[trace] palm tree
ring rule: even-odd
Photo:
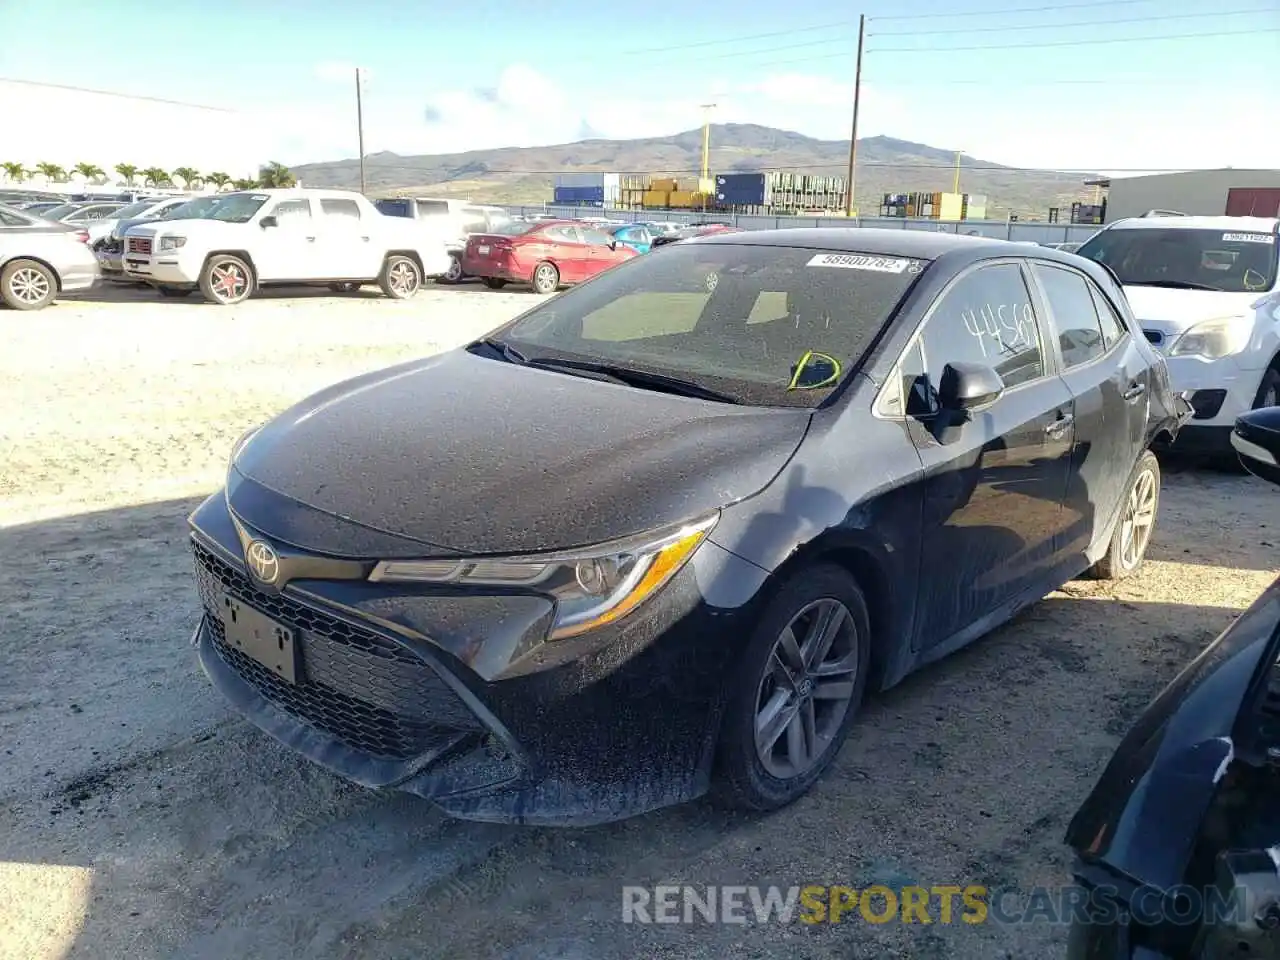
[[[164,184],[168,184],[172,183],[169,173],[162,168],[156,167],[151,167],[139,171],[143,179],[144,186],[158,187]]]
[[[259,175],[259,181],[264,188],[288,188],[296,185],[296,178],[288,168],[279,162],[272,161],[260,168]]]
[[[201,177],[198,171],[191,167],[182,167],[175,169],[172,173],[172,177],[180,179],[186,189],[194,189],[196,184],[200,182]]]
[[[50,162],[41,162],[36,164],[35,168],[38,173],[46,178],[49,183],[60,183],[65,182],[67,176],[64,168],[57,164]]]
[[[233,181],[233,186],[235,190],[250,190],[260,188],[260,181],[253,179],[242,178]]]
[[[120,163],[115,166],[114,170],[122,179],[126,186],[133,186],[135,182],[135,178],[139,171],[137,166],[127,163]]]
[[[8,180],[15,183],[21,183],[27,178],[27,171],[22,163],[16,162],[4,162],[0,164],[0,169],[3,169]]]
[[[87,183],[92,180],[98,182],[99,178],[105,177],[105,172],[102,168],[95,164],[86,162],[79,162],[73,167],[73,172],[80,175]]]
[[[226,185],[232,182],[232,178],[227,174],[223,172],[214,172],[204,176],[203,181],[214,186],[215,190],[220,191],[226,187]]]

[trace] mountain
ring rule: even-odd
[[[408,190],[423,195],[461,196],[480,202],[537,204],[550,201],[555,174],[581,172],[645,173],[685,177],[696,176],[701,164],[702,129],[693,129],[670,137],[626,140],[590,139],[568,144],[487,149],[454,154],[402,156],[387,151],[365,157],[366,190],[375,195]],[[782,170],[843,178],[847,172],[849,142],[820,140],[789,131],[751,124],[718,124],[711,127],[711,170],[716,173]],[[955,151],[883,136],[859,139],[856,202],[864,214],[877,214],[883,194],[952,190],[954,178]],[[962,158],[961,192],[988,196],[988,215],[1002,218],[1011,211],[1023,219],[1044,219],[1050,206],[1069,208],[1072,200],[1090,200],[1092,191],[1082,184],[1088,175],[1042,170],[1022,170],[966,156]],[[359,188],[359,163],[357,158],[293,166],[293,173],[309,187]]]

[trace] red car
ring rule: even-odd
[[[498,289],[509,283],[529,284],[537,293],[548,294],[562,286],[578,283],[637,255],[635,251],[618,243],[610,234],[573,221],[554,221],[534,222],[512,221],[491,232],[470,235],[463,253],[462,266],[463,274],[479,277],[489,288]]]

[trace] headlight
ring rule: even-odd
[[[1216,359],[1239,353],[1248,345],[1252,332],[1252,324],[1246,316],[1231,316],[1212,319],[1198,323],[1180,335],[1170,348],[1168,356],[1198,356],[1210,359]]]
[[[569,638],[623,618],[666,584],[692,555],[718,521],[718,513],[709,517],[674,528],[570,552],[513,557],[454,560],[385,561],[378,563],[368,579],[383,582],[410,582],[531,588],[557,601],[551,639]]]
[[[184,246],[187,238],[178,236],[162,236],[159,241],[159,251],[162,252],[176,250]]]

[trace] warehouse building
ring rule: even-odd
[[[0,79],[0,116],[10,117],[0,149],[0,162],[22,163],[29,170],[41,163],[54,163],[69,171],[78,163],[94,164],[106,172],[108,184],[120,179],[114,168],[123,162],[141,168],[158,167],[168,171],[188,166],[202,173],[223,172],[236,179],[256,176],[259,164],[266,159],[255,123],[242,113],[229,109],[50,84]],[[40,118],[32,122],[17,122],[18,117]],[[38,176],[31,183],[43,186]]]
[[[1280,169],[1253,170],[1225,168],[1112,179],[1089,182],[1109,188],[1105,216],[1106,222],[1142,215],[1153,210],[1175,211],[1183,214],[1208,216],[1235,215],[1280,216]]]

